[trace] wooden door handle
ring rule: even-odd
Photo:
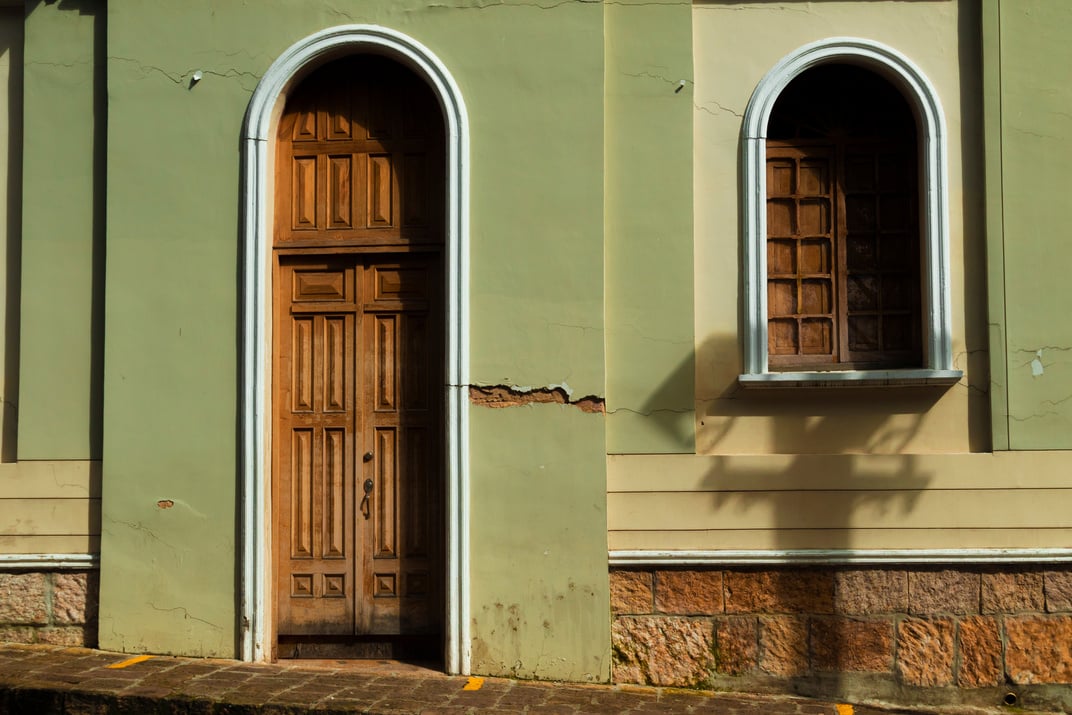
[[[370,496],[375,484],[372,479],[365,479],[363,486],[364,494],[359,508],[366,520],[370,518]]]

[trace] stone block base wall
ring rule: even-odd
[[[1072,565],[1040,568],[1005,566],[998,568],[975,566],[923,568],[831,567],[727,568],[624,568],[611,570],[613,677],[616,682],[686,687],[709,687],[910,703],[1000,705],[1007,697],[1026,707],[1038,706],[1072,710]]]
[[[98,581],[97,572],[60,572],[0,572],[0,641],[23,643],[44,643],[69,646],[95,646],[97,642],[97,613]]]

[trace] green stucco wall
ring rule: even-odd
[[[688,3],[663,4],[634,0],[606,4],[606,175],[606,271],[607,447],[609,453],[693,452],[694,441],[692,114],[693,110],[691,7]]]
[[[1072,244],[1067,239],[1067,171],[1072,162],[1072,89],[1067,80],[1072,54],[1066,31],[1072,24],[1072,6],[1047,0],[993,0],[984,6],[984,61],[986,97],[988,212],[988,248],[992,341],[1005,354],[994,361],[994,390],[1005,392],[991,400],[995,415],[995,446],[1016,449],[1072,449],[1072,322],[1066,317],[1072,301],[1072,283],[1068,279],[1068,266],[1072,264]]]
[[[414,37],[439,57],[459,84],[471,121],[471,373],[473,383],[536,387],[567,384],[575,397],[603,394],[603,6],[568,2],[548,9],[525,3],[436,5],[388,0],[332,3],[127,0],[108,4],[108,164],[104,474],[100,646],[135,651],[231,656],[235,654],[238,342],[239,140],[243,114],[259,78],[286,46],[321,29],[347,23],[378,23]],[[472,522],[472,626],[475,672],[576,679],[609,677],[609,619],[606,565],[604,418],[569,405],[493,409],[474,407],[470,435]],[[526,623],[512,633],[500,627],[496,607],[523,603]],[[197,69],[205,78],[191,88],[188,78]]]
[[[21,330],[17,451],[19,459],[95,459],[100,457],[101,422],[101,362],[103,299],[104,88],[102,3],[86,0],[47,3],[36,0],[26,4],[25,39]]]
[[[603,442],[602,416],[564,405],[536,405],[504,409],[475,408],[471,413],[472,485],[472,663],[474,672],[525,678],[601,681],[610,677],[609,599],[607,590],[606,505],[603,455],[590,447]]]

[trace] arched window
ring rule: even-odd
[[[894,368],[921,368],[920,273],[915,121],[907,104],[893,85],[867,69],[844,64],[824,64],[801,73],[779,96],[769,120],[766,149],[768,342],[769,369]]]
[[[783,59],[757,87],[745,116],[743,191],[745,292],[743,384],[766,386],[806,384],[953,383],[962,373],[951,369],[944,122],[938,100],[926,79],[905,57],[874,42],[840,38],[808,45]]]

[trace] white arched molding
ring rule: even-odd
[[[743,373],[738,379],[742,385],[759,387],[894,384],[953,384],[963,376],[952,365],[947,158],[947,135],[943,110],[933,86],[916,65],[896,50],[867,39],[841,37],[824,39],[799,48],[780,60],[757,85],[744,115],[742,143],[743,281]],[[921,165],[921,225],[924,343],[924,366],[918,369],[773,372],[768,371],[766,228],[766,135],[770,114],[781,92],[794,78],[814,66],[833,61],[864,66],[891,80],[905,95],[916,115]]]
[[[387,56],[411,68],[431,86],[441,104],[447,132],[447,268],[446,421],[447,465],[447,597],[445,664],[449,673],[469,673],[468,494],[467,397],[463,390],[468,381],[468,118],[459,88],[442,62],[422,44],[396,31],[373,25],[348,25],[325,29],[293,44],[268,68],[250,99],[243,127],[242,148],[243,331],[241,337],[241,550],[239,643],[243,660],[262,660],[268,657],[269,622],[268,491],[269,487],[270,401],[271,227],[274,199],[271,191],[275,128],[287,94],[309,71],[331,59],[353,53],[373,53]]]

